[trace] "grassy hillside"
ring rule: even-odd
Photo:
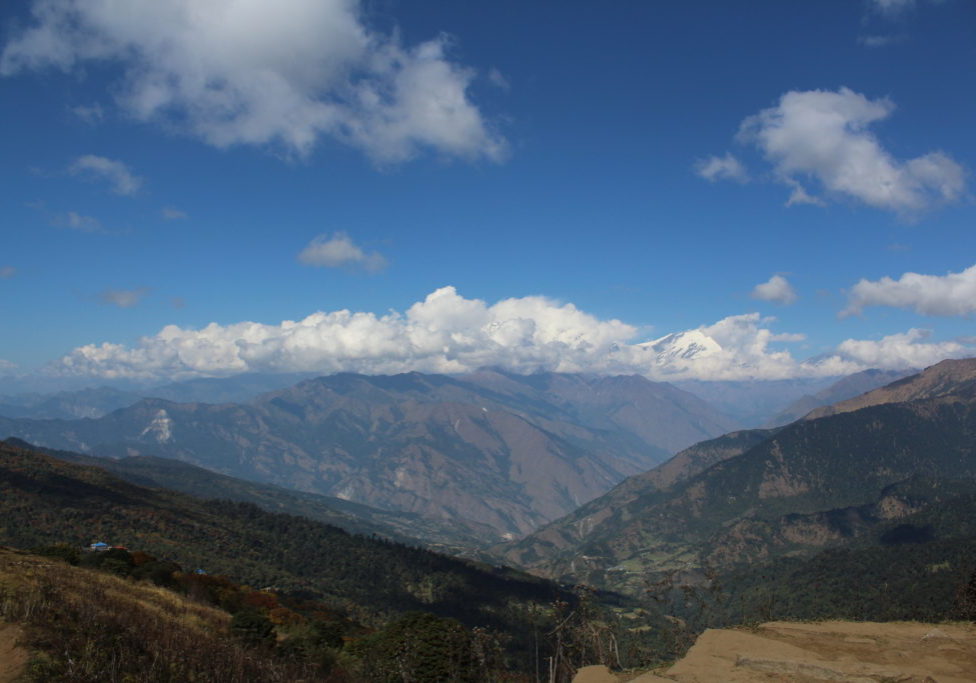
[[[59,543],[81,546],[97,540],[144,550],[156,556],[170,558],[188,568],[201,568],[256,586],[274,586],[283,591],[322,599],[368,623],[416,609],[456,618],[472,626],[490,626],[513,632],[524,626],[525,615],[535,607],[545,606],[562,594],[555,585],[511,570],[452,559],[426,550],[372,538],[354,536],[334,527],[296,516],[269,513],[251,504],[212,500],[206,501],[169,491],[145,488],[125,482],[98,468],[73,465],[36,452],[0,443],[0,543],[24,548]]]
[[[369,629],[341,617],[322,605],[236,584],[223,577],[181,572],[173,562],[161,561],[140,551],[80,552],[66,545],[37,549],[43,556],[0,547],[0,625],[0,639],[16,637],[15,643],[0,642],[0,652],[13,662],[0,662],[0,678],[42,683],[91,681],[100,683],[163,682],[342,681],[348,683],[399,683],[405,680],[465,682],[527,680],[527,676],[512,670],[504,651],[501,633],[466,628],[456,621],[421,612],[410,612],[377,629]]]
[[[301,664],[272,659],[231,636],[231,615],[224,610],[192,600],[150,583],[138,584],[108,573],[74,567],[60,561],[0,547],[0,619],[22,626],[22,643],[31,653],[23,675],[30,681],[255,681],[296,680],[313,673]]]

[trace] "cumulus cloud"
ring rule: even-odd
[[[387,373],[413,370],[451,373],[499,363],[526,372],[537,369],[582,370],[590,367],[594,358],[610,359],[612,347],[635,335],[636,329],[617,320],[602,321],[569,305],[541,297],[512,298],[489,305],[480,300],[462,298],[453,287],[443,287],[410,307],[405,313],[392,312],[385,315],[345,310],[313,313],[301,321],[285,321],[277,326],[246,322],[226,326],[211,324],[197,331],[170,325],[131,348],[111,343],[79,347],[52,366],[55,373],[119,377],[183,377],[229,374],[252,370]]]
[[[122,308],[130,308],[136,306],[149,292],[148,288],[144,287],[130,290],[108,289],[103,291],[97,296],[103,303],[113,305]]]
[[[972,354],[976,349],[961,342],[927,342],[925,332],[916,330],[877,341],[847,340],[833,353],[803,362],[778,345],[803,341],[803,334],[772,332],[773,319],[754,313],[727,317],[715,323],[646,342],[634,341],[639,329],[616,319],[600,319],[571,305],[540,296],[505,299],[492,304],[462,297],[452,286],[436,290],[401,313],[393,311],[383,315],[345,310],[314,313],[303,319],[272,325],[250,322],[185,329],[172,324],[130,346],[112,343],[92,344],[77,348],[46,368],[54,375],[154,380],[227,375],[250,371],[273,372],[307,371],[325,374],[342,371],[381,374],[405,372],[463,373],[484,366],[502,366],[516,372],[548,371],[639,374],[658,380],[697,379],[776,379],[847,374],[872,367],[916,367],[948,357]]]
[[[731,153],[726,153],[723,157],[713,156],[698,161],[695,165],[696,174],[711,182],[719,180],[732,180],[742,183],[748,182],[749,176],[743,165]]]
[[[965,191],[965,173],[961,165],[939,150],[903,162],[895,159],[869,130],[871,125],[890,116],[895,107],[887,98],[872,100],[847,88],[842,88],[835,92],[819,90],[788,92],[781,97],[778,104],[743,120],[737,138],[741,142],[755,145],[772,165],[775,178],[794,189],[788,203],[818,203],[824,200],[811,193],[808,182],[815,181],[828,197],[848,197],[876,208],[909,214],[959,199]]]
[[[976,264],[958,273],[948,273],[943,276],[920,274],[912,272],[905,273],[897,280],[887,277],[874,281],[862,279],[850,289],[848,307],[840,314],[844,317],[861,313],[864,308],[870,306],[886,306],[910,309],[920,314],[938,316],[964,316],[976,313]]]
[[[878,340],[846,340],[838,345],[836,352],[822,362],[827,366],[835,364],[839,367],[873,368],[888,369],[921,368],[934,364],[947,358],[959,358],[973,356],[976,352],[976,347],[959,340],[939,341],[928,341],[931,337],[931,330],[912,328],[906,332],[890,335]]]
[[[0,266],[0,279],[9,279],[15,276],[17,272],[16,268],[12,266],[7,265],[5,266]]]
[[[358,147],[380,162],[400,162],[427,148],[456,158],[503,160],[507,145],[470,99],[468,89],[475,72],[448,59],[451,40],[444,34],[414,46],[403,45],[395,32],[389,36],[367,27],[359,0],[280,0],[276,3],[229,0],[128,0],[122,12],[116,0],[33,0],[31,24],[10,40],[0,56],[0,75],[50,68],[70,71],[89,61],[121,65],[125,76],[115,87],[117,102],[130,116],[185,131],[216,147],[271,144],[296,155],[307,155],[323,135]]]
[[[76,159],[68,169],[73,174],[108,181],[114,193],[125,196],[131,196],[137,193],[143,183],[143,179],[133,174],[123,162],[94,155],[86,155]]]
[[[95,233],[104,232],[102,224],[97,218],[80,214],[74,211],[68,211],[67,213],[55,215],[52,220],[53,225],[83,232]]]
[[[674,334],[633,347],[641,353],[630,353],[631,372],[638,372],[654,379],[668,380],[691,379],[719,380],[756,379],[781,379],[805,375],[819,375],[818,368],[802,366],[789,351],[771,348],[770,343],[801,341],[805,336],[797,334],[775,334],[768,328],[776,319],[771,317],[762,318],[757,312],[727,317],[713,324]]]
[[[334,268],[346,266],[358,266],[370,272],[375,272],[384,268],[387,264],[386,258],[378,252],[368,252],[357,246],[345,232],[336,232],[332,236],[320,235],[313,239],[297,256],[298,261],[304,265]]]
[[[184,220],[188,218],[188,216],[185,212],[173,207],[164,207],[161,212],[162,216],[165,220]]]
[[[755,286],[751,293],[752,298],[787,305],[794,303],[798,298],[795,291],[786,278],[780,275],[773,275],[768,281]]]

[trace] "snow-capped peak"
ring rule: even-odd
[[[677,361],[685,362],[710,356],[719,352],[723,349],[713,338],[698,330],[688,330],[667,335],[658,339],[640,344],[643,349],[655,353],[657,365],[669,365]]]

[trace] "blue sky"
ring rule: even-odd
[[[639,372],[655,378],[787,377],[928,364],[947,356],[975,355],[976,269],[973,192],[976,42],[976,6],[964,0],[843,0],[812,3],[754,2],[372,2],[293,0],[275,2],[48,0],[7,2],[0,9],[0,313],[5,321],[0,360],[9,373],[155,380],[256,370],[460,371],[488,363],[531,369]],[[640,344],[686,330],[695,332],[655,348]],[[694,341],[702,352],[684,362],[675,350]]]

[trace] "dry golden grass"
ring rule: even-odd
[[[0,547],[0,618],[23,626],[26,643],[34,655],[26,673],[31,680],[58,681],[167,681],[247,683],[258,681],[312,680],[302,666],[272,658],[267,651],[248,649],[229,634],[229,614],[162,588]]]

